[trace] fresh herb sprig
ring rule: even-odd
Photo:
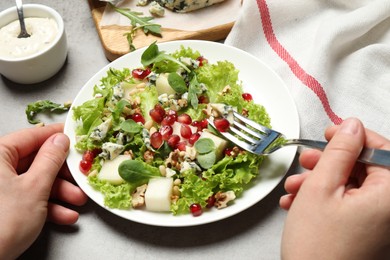
[[[27,105],[25,112],[27,116],[28,122],[32,124],[37,124],[42,122],[34,117],[41,112],[59,112],[59,113],[68,111],[71,105],[71,103],[70,102],[62,104],[58,104],[48,100],[41,100],[34,102]]]
[[[156,23],[152,23],[153,17],[149,16],[141,16],[144,14],[141,12],[132,11],[132,10],[128,8],[120,8],[111,3],[108,4],[117,12],[125,16],[130,19],[131,25],[132,27],[130,31],[131,32],[125,33],[125,35],[129,44],[130,50],[130,51],[134,51],[136,49],[133,43],[133,40],[137,31],[142,30],[147,36],[150,32],[150,34],[161,37],[161,25],[160,25]]]
[[[197,79],[195,72],[191,71],[187,66],[174,57],[164,52],[159,50],[158,46],[155,41],[145,50],[141,57],[141,62],[143,66],[147,67],[157,62],[164,60],[168,60],[177,64],[186,70],[189,75],[188,94],[188,98],[192,106],[196,109],[198,105],[198,94],[202,94],[202,90],[200,84]],[[177,92],[181,93],[185,92],[186,85],[184,81],[175,73],[170,73],[168,78],[170,85],[174,87]]]
[[[198,81],[196,74],[193,72],[191,72],[190,75],[191,78],[189,83],[188,90],[188,100],[189,100],[191,105],[196,109],[197,109],[198,105],[198,94],[201,94],[202,92],[201,86],[199,82]]]
[[[144,51],[141,57],[141,62],[143,66],[147,67],[152,64],[163,60],[168,60],[177,64],[184,68],[189,74],[191,71],[188,67],[177,59],[170,55],[165,53],[165,51],[160,51],[156,43],[157,42],[154,42]]]

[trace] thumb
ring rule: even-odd
[[[329,142],[316,166],[313,170],[315,174],[314,179],[323,185],[329,192],[333,192],[340,187],[344,187],[347,182],[359,155],[363,147],[365,135],[365,131],[363,125],[358,119],[351,118],[344,121]]]
[[[52,185],[66,158],[69,148],[69,138],[65,134],[61,133],[57,133],[49,137],[43,144],[39,150],[27,173],[31,178],[37,179],[40,186],[50,192]]]

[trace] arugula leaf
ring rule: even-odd
[[[131,51],[135,50],[135,46],[133,44],[133,40],[135,36],[137,30],[142,29],[145,34],[147,35],[150,33],[156,36],[162,37],[161,32],[161,25],[154,23],[152,23],[153,17],[149,16],[141,16],[144,14],[141,12],[132,11],[132,10],[128,8],[120,8],[111,3],[108,4],[117,12],[125,16],[130,20],[132,27],[132,28],[129,33],[125,34],[129,43],[130,48],[130,52]]]
[[[131,104],[127,101],[125,100],[120,100],[117,104],[115,108],[112,112],[112,116],[115,122],[119,122],[120,120],[120,116],[123,110],[126,106],[130,105]]]
[[[147,67],[152,64],[159,61],[166,60],[171,61],[179,65],[185,69],[189,74],[191,71],[187,66],[172,56],[168,54],[165,53],[165,51],[160,51],[156,43],[157,42],[153,42],[144,52],[141,57],[141,62],[144,67]]]
[[[58,104],[48,100],[38,100],[40,101],[33,102],[27,105],[25,112],[27,116],[28,122],[32,124],[37,124],[41,122],[40,120],[34,118],[38,113],[47,111],[52,112],[64,112],[69,110],[71,103]]]

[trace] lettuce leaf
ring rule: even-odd
[[[247,110],[248,112],[248,118],[261,124],[267,127],[271,128],[271,120],[264,106],[257,104],[252,101],[247,102],[247,101],[243,103],[243,108]]]
[[[88,179],[89,183],[94,189],[98,190],[103,194],[104,198],[104,204],[108,207],[112,208],[125,209],[131,209],[131,192],[133,188],[129,183],[125,183],[118,185],[113,185],[105,181],[99,180],[96,175],[94,176],[89,176]]]
[[[104,110],[104,106],[105,98],[95,98],[84,102],[81,106],[73,107],[73,118],[77,121],[81,121],[82,123],[76,130],[76,135],[84,135],[89,134],[92,129],[102,123],[100,116]]]
[[[200,52],[196,50],[194,50],[188,47],[181,46],[180,48],[171,55],[177,59],[178,59],[182,57],[187,57],[195,60],[196,59],[201,56]]]
[[[151,118],[149,114],[149,112],[158,102],[158,93],[156,87],[152,86],[150,86],[146,88],[145,91],[139,93],[138,96],[140,97],[141,101],[141,105],[140,107],[143,115],[145,119],[145,121],[151,120]]]
[[[229,156],[225,157],[209,169],[203,173],[202,178],[190,171],[186,172],[183,183],[181,187],[181,196],[176,203],[172,204],[171,211],[176,215],[189,213],[189,206],[193,203],[199,203],[203,208],[205,205],[208,198],[217,191],[233,191],[237,197],[241,195],[245,188],[250,182],[254,178],[259,174],[259,168],[262,161],[263,157],[248,153],[243,153],[234,158]]]
[[[213,184],[215,187],[215,184],[204,180],[195,174],[190,170],[183,173],[184,177],[184,181],[181,186],[181,196],[176,202],[172,204],[171,209],[174,215],[183,214],[189,213],[189,206],[193,203],[199,203],[203,208],[206,204],[206,200],[213,194]]]
[[[219,61],[213,64],[207,63],[202,66],[196,70],[197,74],[198,81],[204,83],[207,87],[208,96],[211,103],[215,103],[222,102],[223,96],[219,95],[223,90],[226,86],[230,86],[232,93],[233,98],[237,99],[237,102],[227,102],[230,104],[235,106],[238,101],[243,99],[241,97],[242,91],[242,87],[238,83],[238,71],[231,62],[225,61]]]

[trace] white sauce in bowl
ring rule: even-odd
[[[0,58],[11,59],[16,59],[31,56],[48,48],[55,39],[59,32],[57,23],[51,18],[30,17],[25,19],[25,23],[27,31],[31,36],[27,38],[18,38],[20,31],[20,24],[18,20],[12,22],[0,29]]]

